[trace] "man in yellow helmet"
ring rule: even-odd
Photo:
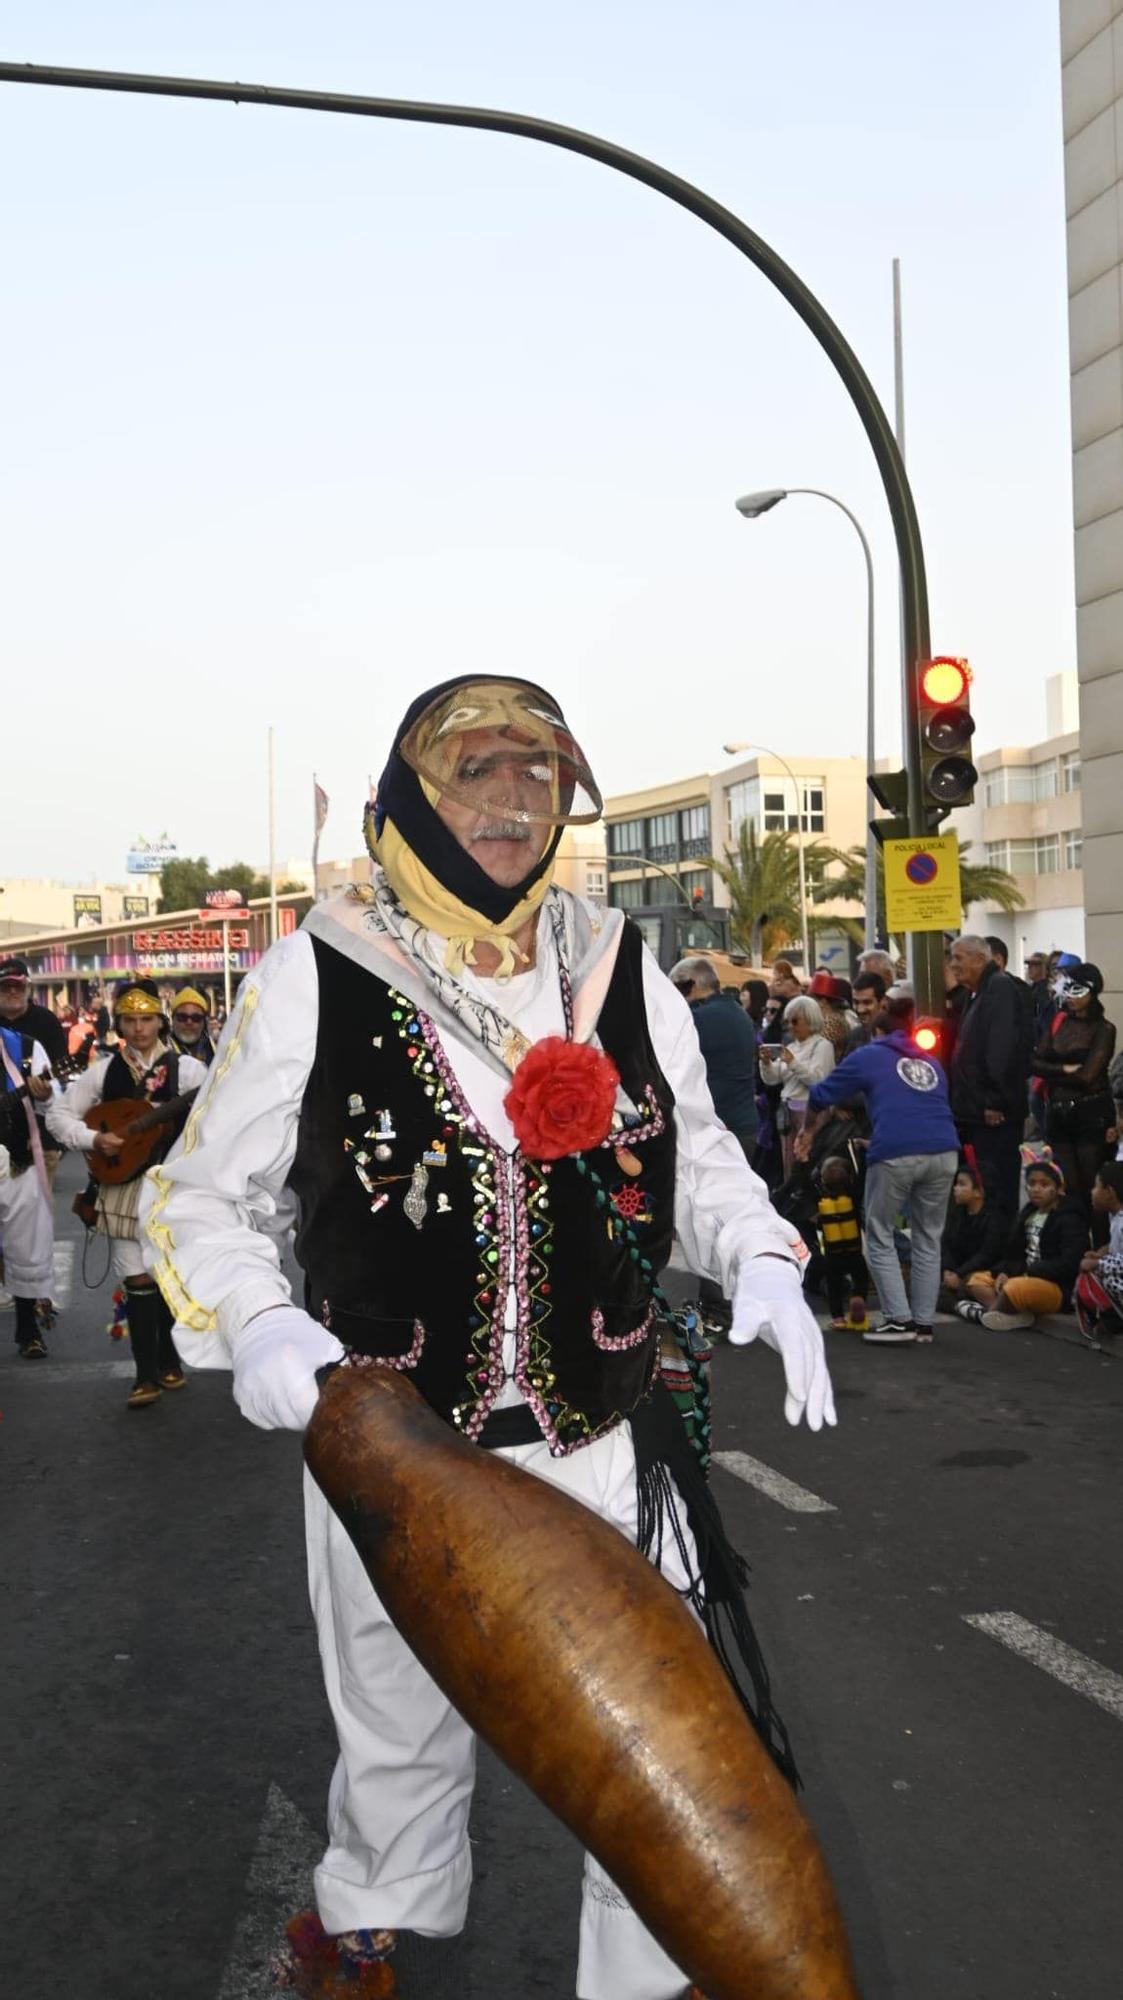
[[[168,1105],[194,1093],[205,1079],[206,1067],[192,1056],[182,1055],[172,1046],[157,989],[151,980],[136,978],[121,983],[114,997],[114,1017],[120,1045],[113,1055],[97,1060],[52,1101],[47,1112],[49,1129],[63,1145],[111,1158],[122,1150],[123,1140],[113,1132],[96,1132],[86,1121],[86,1114],[100,1103],[121,1099],[135,1100],[138,1113],[151,1105]],[[123,1289],[137,1379],[127,1399],[130,1410],[149,1407],[160,1399],[162,1391],[181,1389],[186,1381],[172,1334],[172,1317],[144,1266],[137,1237],[137,1213],[143,1167],[129,1180],[97,1187],[97,1228],[110,1239],[113,1275]],[[178,1127],[175,1120],[160,1130],[159,1152],[166,1151]]]
[[[784,1361],[789,1421],[835,1421],[820,1330],[802,1300],[796,1231],[776,1215],[735,1138],[716,1121],[690,1013],[626,919],[551,885],[563,826],[597,819],[602,803],[586,761],[552,696],[527,681],[469,675],[428,691],[406,713],[366,820],[372,882],[315,908],[243,981],[223,1050],[178,1149],[150,1174],[141,1209],[149,1263],[177,1317],[177,1338],[192,1363],[233,1367],[235,1400],[254,1424],[303,1430],[318,1399],[317,1370],[346,1357],[381,1361],[408,1374],[424,1398],[462,1437],[567,1490],[635,1540],[663,1497],[675,1520],[642,1544],[705,1618],[712,1573],[697,1560],[689,1486],[697,1464],[676,1414],[655,1440],[663,1304],[656,1283],[678,1233],[692,1269],[710,1274],[734,1300],[733,1341],[765,1337]],[[398,1968],[417,1942],[452,1939],[464,1925],[472,1869],[467,1829],[474,1756],[472,1735],[394,1628],[318,1487],[306,1488],[310,1583],[340,1754],[330,1802],[330,1844],[315,1877],[319,1920],[337,1946],[340,1978],[399,1934]],[[688,1983],[591,1858],[583,1898],[577,1992],[582,2000],[670,2000]],[[293,1303],[271,1228],[289,1189],[296,1191],[307,1313]],[[785,1734],[759,1676],[753,1721],[782,1767],[791,1769]],[[287,1983],[307,1993],[295,1938]]]
[[[186,986],[174,995],[171,1006],[171,1040],[180,1053],[193,1057],[209,1068],[214,1058],[215,1049],[207,1028],[209,1009],[205,996],[195,988]]]

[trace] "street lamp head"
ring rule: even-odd
[[[723,743],[723,752],[727,755],[734,755],[751,748],[752,746],[746,743],[737,741]]]
[[[737,511],[745,518],[754,519],[768,512],[787,497],[787,489],[771,489],[747,494],[737,499],[735,503]]]

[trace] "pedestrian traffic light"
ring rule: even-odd
[[[938,1058],[942,1053],[943,1023],[931,1018],[923,1017],[916,1022],[913,1033],[913,1039],[919,1049],[926,1055],[934,1055]]]
[[[924,797],[946,812],[972,802],[978,773],[967,752],[976,725],[970,711],[971,668],[965,659],[941,656],[919,664],[919,715]]]

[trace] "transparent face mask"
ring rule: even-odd
[[[498,821],[545,827],[594,822],[602,813],[602,799],[583,753],[550,698],[528,684],[481,681],[450,690],[419,717],[401,743],[400,754],[438,799]]]

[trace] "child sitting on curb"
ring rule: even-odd
[[[1104,1336],[1112,1337],[1123,1331],[1123,1162],[1113,1161],[1099,1168],[1091,1198],[1093,1210],[1108,1217],[1109,1241],[1105,1248],[1088,1250],[1082,1259],[1074,1290],[1074,1305],[1081,1332],[1088,1340],[1097,1342]]]
[[[967,1280],[968,1297],[955,1307],[959,1316],[997,1331],[1031,1327],[1037,1317],[1069,1309],[1072,1291],[1088,1241],[1087,1219],[1081,1203],[1066,1194],[1064,1176],[1055,1161],[1040,1159],[1026,1174],[1027,1203],[1021,1212],[996,1271],[979,1271]]]

